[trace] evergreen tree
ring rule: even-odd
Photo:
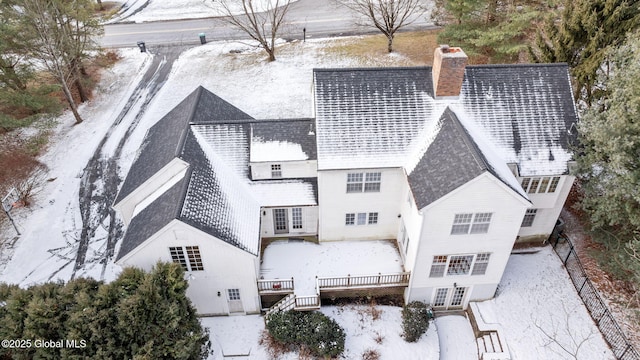
[[[186,296],[187,283],[180,265],[159,263],[148,274],[138,269],[125,268],[119,278],[108,285],[89,279],[75,279],[66,284],[50,283],[34,286],[26,290],[0,283],[0,336],[5,339],[76,340],[77,347],[68,347],[66,341],[62,347],[30,347],[18,349],[0,348],[0,358],[27,359],[35,358],[52,359],[201,359],[207,355],[210,347],[207,332],[202,329],[193,307]]]
[[[447,24],[438,37],[439,42],[463,47],[468,54],[485,56],[497,62],[517,61],[520,55],[526,53],[530,35],[542,13],[548,10],[552,3],[541,1],[534,1],[512,0],[507,1],[487,0],[436,0],[436,10],[432,13],[435,22]]]
[[[584,195],[581,203],[590,216],[594,227],[612,227],[624,234],[629,235],[640,231],[640,81],[640,32],[636,32],[622,45],[605,54],[611,61],[610,77],[604,79],[603,83],[607,90],[606,98],[586,111],[579,126],[582,152],[578,160]]]
[[[608,68],[607,51],[620,45],[628,32],[632,31],[640,26],[640,2],[629,0],[565,0],[560,15],[550,17],[538,35],[531,49],[531,53],[537,62],[564,62],[568,63],[576,83],[576,99],[582,99],[588,107],[596,100],[604,96],[601,80],[603,75],[607,76]]]

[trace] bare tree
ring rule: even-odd
[[[250,0],[220,0],[215,2],[213,6],[220,6],[225,14],[223,20],[244,32],[259,43],[259,47],[263,48],[268,55],[269,61],[275,61],[275,41],[285,17],[288,11],[291,0],[274,0],[270,1]],[[259,8],[263,3],[266,8]],[[237,14],[240,9],[241,13]]]
[[[82,101],[89,99],[82,85],[83,70],[82,61],[87,55],[89,51],[97,48],[92,38],[101,33],[102,28],[86,9],[90,8],[89,0],[80,0],[71,2],[63,0],[24,0],[20,6],[23,15],[22,18],[28,28],[36,38],[30,49],[32,57],[39,60],[55,78],[60,86],[73,114],[77,124],[83,121],[78,112],[77,105],[68,84],[75,84]]]
[[[552,351],[561,357],[566,358],[580,359],[579,353],[583,347],[591,338],[595,336],[596,332],[590,325],[587,329],[578,329],[572,325],[570,320],[574,312],[566,308],[564,302],[560,302],[564,313],[564,317],[560,316],[559,317],[549,314],[545,317],[551,322],[548,325],[532,315],[532,321],[535,327],[544,335],[545,341],[545,347]]]
[[[420,16],[426,12],[426,8],[422,5],[420,0],[335,0],[338,4],[346,7],[367,19],[363,25],[372,26],[381,31],[387,39],[387,48],[388,52],[393,52],[393,41],[396,33],[402,28],[412,23]]]

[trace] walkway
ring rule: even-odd
[[[478,359],[476,340],[471,325],[466,317],[458,315],[450,315],[435,318],[435,323],[438,335],[440,348],[440,360]]]

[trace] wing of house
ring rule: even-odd
[[[273,239],[308,239],[321,245],[330,241],[347,241],[392,240],[406,272],[399,284],[406,301],[423,300],[439,308],[464,308],[469,301],[492,298],[515,242],[543,242],[552,230],[574,179],[570,174],[572,130],[577,118],[566,64],[467,66],[465,53],[458,48],[438,47],[433,67],[398,68],[314,69],[315,119],[256,120],[203,88],[197,89],[149,130],[115,203],[128,227],[117,258],[119,264],[149,267],[159,259],[181,263],[190,278],[189,294],[201,314],[219,314],[260,311],[268,283],[269,296],[293,292],[294,280],[283,289],[279,279],[262,279],[261,250]],[[322,285],[315,284],[317,297],[323,297]]]

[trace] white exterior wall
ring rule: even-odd
[[[293,229],[292,222],[292,207],[275,207],[277,208],[265,207],[261,208],[261,237],[277,237],[300,236],[316,236],[318,232],[318,206],[295,206],[302,209],[302,229]],[[274,230],[274,222],[273,209],[288,209],[288,233],[280,233],[276,234]]]
[[[240,289],[240,294],[245,313],[256,313],[260,312],[261,307],[256,285],[259,266],[259,258],[181,222],[174,220],[132,252],[119,260],[118,264],[125,266],[135,266],[148,271],[158,261],[172,262],[168,247],[183,246],[198,246],[203,263],[204,271],[197,271],[185,272],[189,283],[187,294],[200,315],[229,315],[229,308],[227,298],[227,289]]]
[[[402,198],[401,207],[401,216],[397,238],[399,250],[403,258],[405,271],[410,271],[415,265],[416,257],[422,226],[422,222],[423,218],[421,212],[417,209],[413,195],[408,185],[404,190],[405,194]],[[405,234],[403,232],[403,225],[404,227]]]
[[[317,176],[317,160],[307,160],[305,161],[294,161],[272,162],[250,162],[251,174],[251,178],[254,180],[273,179],[271,175],[271,165],[276,164],[281,164],[282,178],[308,178]]]
[[[319,219],[319,241],[354,240],[395,239],[398,233],[401,198],[407,194],[403,190],[407,188],[406,177],[402,168],[387,168],[383,169],[331,170],[318,171],[319,204],[320,208]],[[381,181],[380,192],[347,193],[347,173],[381,172]],[[373,225],[345,225],[345,214],[350,213],[363,213],[378,212],[378,223]]]
[[[129,225],[136,206],[175,176],[182,172],[183,175],[189,164],[178,158],[175,158],[166,165],[117,204],[116,203],[113,207],[120,212],[120,213],[125,225]]]
[[[422,210],[423,221],[416,259],[411,270],[411,283],[405,294],[406,302],[417,300],[432,303],[436,288],[453,288],[455,283],[457,287],[469,287],[463,303],[465,308],[470,300],[484,300],[492,297],[501,278],[520,227],[525,211],[529,206],[528,202],[490,174],[485,173],[432,204]],[[448,275],[438,278],[429,278],[433,255],[467,255],[491,252],[490,260],[485,275],[461,275]],[[450,235],[455,214],[464,213],[484,213],[488,212],[493,213],[488,232],[483,234]]]
[[[568,175],[563,175],[560,178],[556,191],[552,193],[539,193],[527,194],[533,203],[531,208],[538,209],[536,216],[531,227],[522,227],[519,232],[519,242],[537,241],[544,242],[551,234],[569,193],[576,176]],[[519,181],[523,180],[519,177]]]

